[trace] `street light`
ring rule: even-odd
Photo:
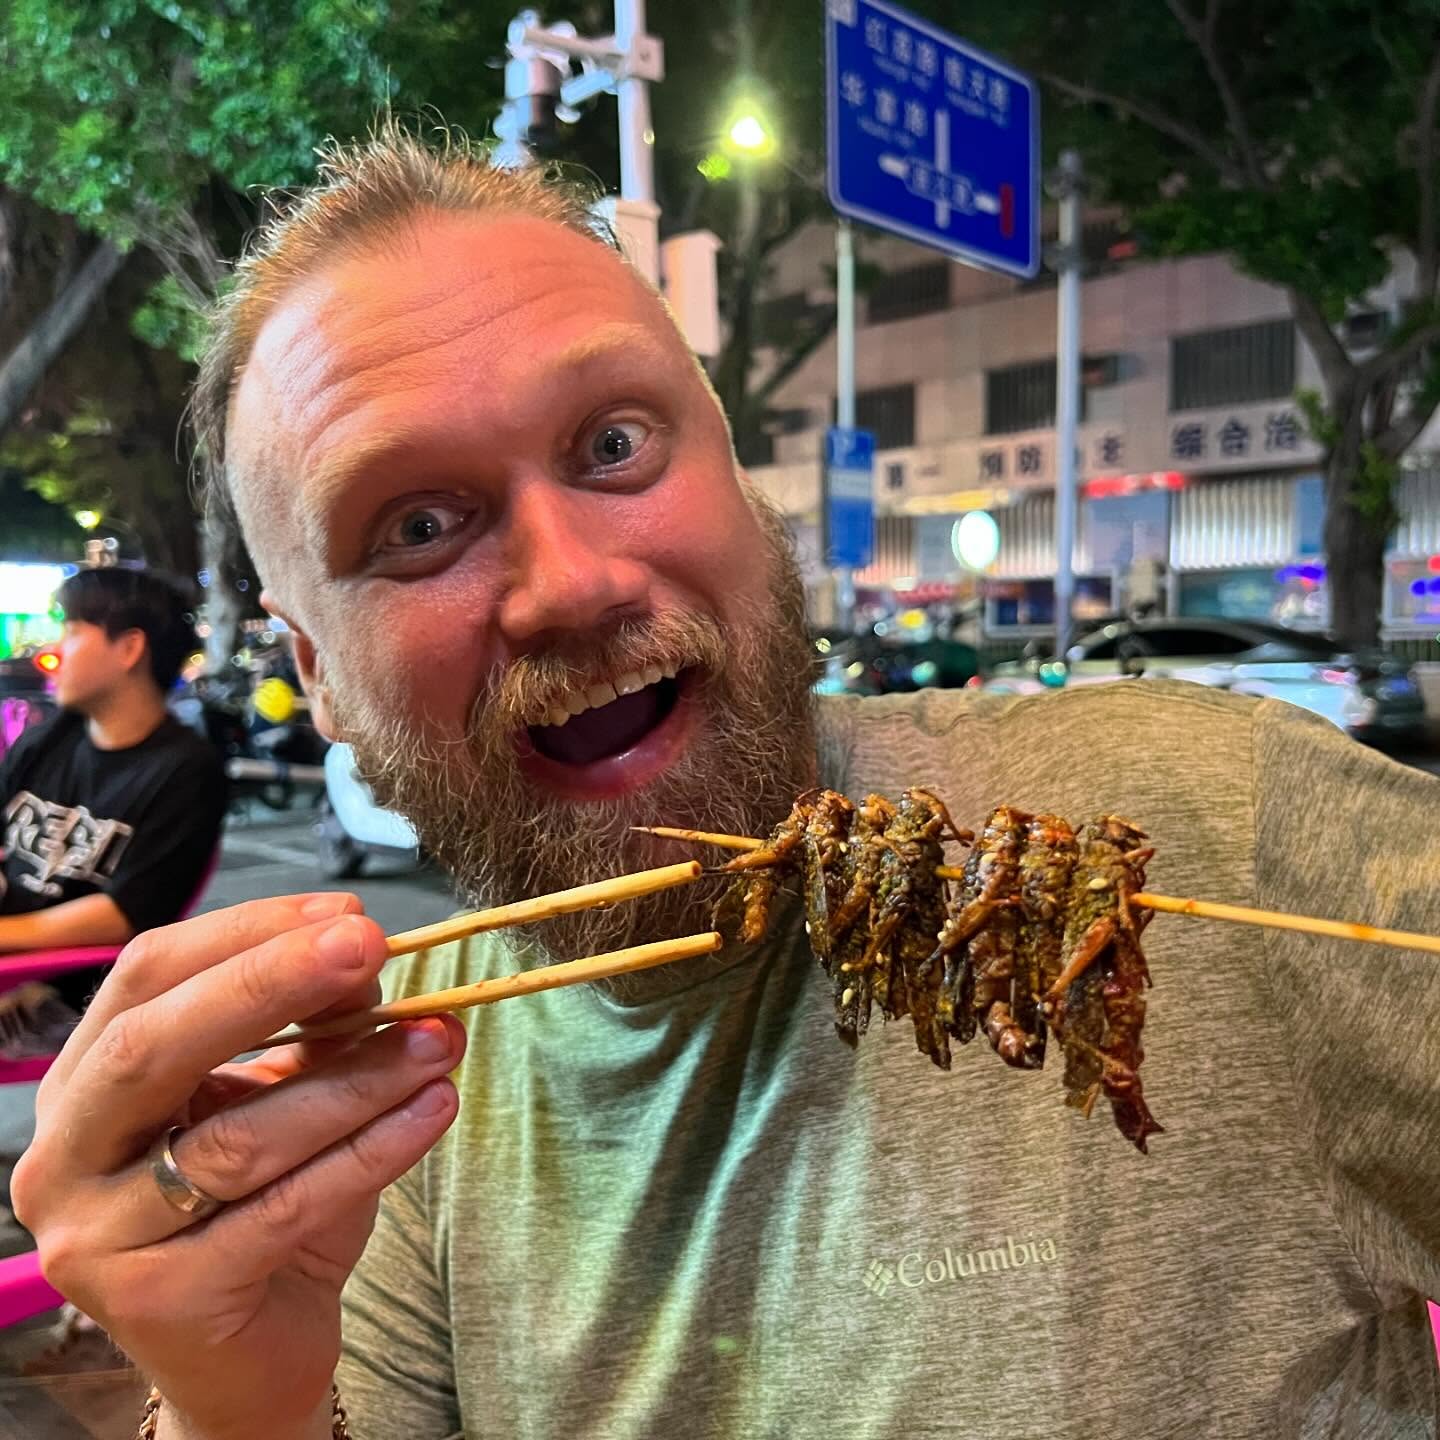
[[[728,147],[752,158],[764,158],[773,154],[776,148],[775,135],[762,110],[753,100],[746,99],[736,103],[725,130]]]

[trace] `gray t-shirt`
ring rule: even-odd
[[[460,1118],[442,1144],[385,1195],[374,1237],[347,1291],[341,1388],[365,1440],[848,1440],[1328,1437],[1404,1440],[1435,1436],[1440,1393],[1421,1295],[1440,1295],[1440,969],[1434,956],[1160,914],[1145,936],[1154,980],[1146,1032],[1145,1094],[1165,1130],[1142,1157],[1115,1132],[1104,1100],[1088,1122],[1063,1105],[1058,1064],[1029,1075],[1006,1068],[978,1037],[943,1075],[916,1052],[908,1022],[872,1031],[853,1053],[833,1037],[829,996],[794,922],[767,952],[695,962],[682,989],[625,1003],[584,986],[470,1011]],[[1151,833],[1150,890],[1440,933],[1440,781],[1391,763],[1295,708],[1179,685],[1133,681],[1029,699],[948,692],[826,704],[823,722],[839,785],[853,795],[929,785],[972,827],[1001,801],[1079,819],[1118,810]],[[441,988],[532,963],[490,937],[430,952],[398,970],[395,991]]]

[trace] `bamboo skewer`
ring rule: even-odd
[[[390,959],[479,933],[540,921],[584,909],[598,908],[686,883],[703,873],[699,861],[691,861],[621,876],[493,908],[468,913],[389,937],[387,943]]]
[[[1129,897],[1129,903],[1152,911],[1281,929],[1440,954],[1440,938],[1417,933],[1207,901],[1139,892]],[[756,838],[669,827],[631,827],[664,838],[711,844],[736,851],[750,851],[764,844]],[[938,866],[935,871],[941,879],[962,879],[964,873],[959,867]]]
[[[399,1021],[426,1018],[511,998],[620,975],[714,952],[723,946],[723,936],[714,931],[651,943],[377,1005],[321,1023],[286,1029],[265,1041],[262,1048],[306,1040],[339,1036]]]
[[[318,1025],[290,1028],[265,1041],[266,1046],[348,1033],[397,1020],[444,1013],[517,995],[607,977],[684,958],[718,948],[720,936],[707,934],[590,957],[517,976],[491,980],[358,1011]],[[699,861],[689,860],[465,914],[387,937],[387,952],[390,959],[476,934],[540,921],[584,909],[600,908],[693,881],[703,872]]]

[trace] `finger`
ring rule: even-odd
[[[177,1136],[171,1151],[177,1170],[193,1185],[224,1204],[242,1200],[329,1150],[405,1101],[427,1083],[450,1072],[463,1054],[465,1030],[457,1019],[440,1017],[392,1027],[353,1048],[323,1069],[305,1070],[278,1084],[255,1092]],[[111,1217],[108,1243],[118,1249],[153,1244],[198,1222],[168,1201],[155,1183],[148,1156],[134,1167],[122,1212]]]
[[[348,914],[339,919],[291,930],[208,968],[142,1004],[114,1016],[76,1066],[63,1110],[56,1114],[58,1137],[43,1136],[62,1153],[47,1155],[47,1169],[60,1184],[65,1174],[112,1173],[135,1159],[186,1104],[208,1073],[295,1019],[316,1013],[375,980],[387,957],[386,937],[372,919]]]
[[[292,929],[364,909],[356,896],[344,893],[314,893],[252,901],[143,933],[126,946],[46,1076],[36,1102],[42,1108],[69,1079],[80,1060],[115,1015],[151,999],[200,972]]]
[[[238,1288],[261,1280],[293,1261],[302,1246],[323,1244],[330,1219],[375,1196],[414,1166],[448,1129],[458,1113],[459,1099],[454,1084],[444,1076],[430,1082],[407,1101],[313,1159],[240,1202],[227,1207],[203,1225],[182,1232],[158,1250],[171,1264],[190,1265],[211,1276],[223,1274],[223,1284]],[[359,1254],[326,1257],[351,1268]]]
[[[174,1123],[190,1127],[254,1091],[279,1082],[312,1067],[324,1064],[375,1032],[373,1028],[305,1043],[272,1047],[249,1060],[237,1060],[213,1069],[201,1082],[182,1112],[175,1116]],[[306,1018],[305,1023],[312,1023],[376,1004],[383,994],[379,979],[358,986],[338,1003]]]

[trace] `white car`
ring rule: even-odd
[[[1180,679],[1244,694],[1282,699],[1323,716],[1360,740],[1401,744],[1419,740],[1425,732],[1426,716],[1420,689],[1405,664],[1385,654],[1351,656],[1340,650],[1328,637],[1261,622],[1221,619],[1154,618],[1110,623],[1071,646],[1065,658],[1002,663],[985,683],[985,689],[1014,693],[1139,677]]]

